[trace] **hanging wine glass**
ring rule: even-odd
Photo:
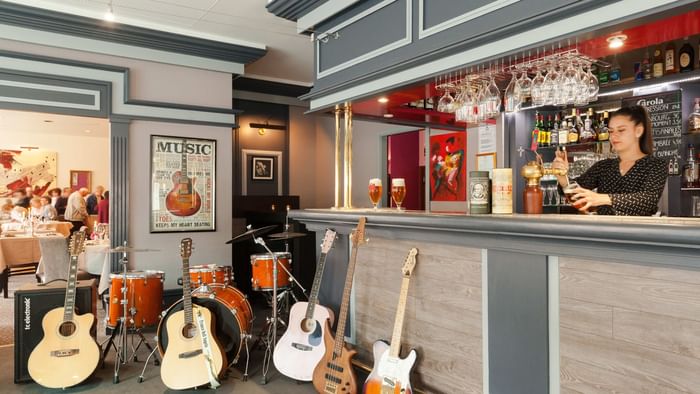
[[[583,64],[579,62],[577,70],[577,83],[576,94],[575,105],[587,105],[589,102],[588,79],[588,76],[583,69]]]
[[[576,100],[578,84],[577,73],[573,65],[573,61],[569,61],[568,65],[562,75],[563,76],[562,85],[562,94],[566,100],[566,104],[574,104]]]
[[[457,107],[455,111],[455,120],[461,122],[465,122],[467,118],[467,114],[468,106],[467,101],[465,97],[466,93],[466,87],[464,83],[458,84],[457,90],[458,92],[455,99],[455,106]]]
[[[589,65],[587,70],[588,82],[588,90],[589,98],[588,96],[589,101],[597,101],[599,89],[599,85],[597,77],[592,73],[591,69],[591,65]]]
[[[551,60],[548,65],[548,69],[545,78],[542,89],[544,98],[544,105],[552,105],[556,104],[556,97],[558,89],[559,77],[559,73],[556,69],[556,60]]]
[[[444,89],[444,91],[443,96],[439,99],[437,109],[440,112],[449,112],[449,108],[453,105],[454,100],[449,91],[446,85],[443,85],[442,89]]]
[[[517,82],[518,83],[518,87],[520,94],[520,101],[524,103],[531,93],[531,89],[532,81],[529,77],[527,71],[527,67],[523,66],[522,74],[520,78]]]
[[[486,116],[489,118],[496,117],[500,112],[501,100],[500,91],[496,85],[493,73],[490,77],[490,81],[486,89],[487,111]]]
[[[539,67],[536,67],[536,76],[532,79],[531,92],[532,105],[540,106],[544,104],[545,100],[543,86],[544,88],[545,77],[543,76]]]
[[[519,91],[516,90],[517,82],[516,73],[514,70],[512,73],[512,77],[504,92],[504,97],[505,103],[504,107],[506,112],[514,112],[518,110],[520,103]]]

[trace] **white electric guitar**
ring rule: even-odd
[[[323,339],[326,327],[325,322],[329,319],[331,327],[334,319],[333,311],[324,306],[318,304],[318,295],[323,274],[327,255],[332,247],[336,237],[336,231],[327,228],[321,248],[321,252],[310,296],[308,302],[298,302],[293,305],[290,312],[288,329],[278,342],[275,348],[273,358],[274,365],[280,373],[299,381],[311,381],[314,369],[325,352],[325,345]]]
[[[371,373],[365,381],[364,394],[411,394],[410,373],[416,359],[416,352],[412,349],[404,360],[400,358],[400,345],[407,297],[410,278],[416,263],[417,248],[412,248],[409,253],[402,269],[403,277],[392,338],[390,347],[386,342],[380,340],[375,342],[373,346],[374,365]]]

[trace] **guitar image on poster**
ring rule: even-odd
[[[191,216],[198,212],[201,207],[201,197],[194,187],[196,178],[188,176],[187,163],[186,140],[182,139],[181,169],[172,174],[173,187],[166,197],[166,208],[172,214],[178,216]]]

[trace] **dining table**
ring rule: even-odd
[[[4,297],[7,299],[9,274],[11,268],[40,262],[41,256],[40,239],[43,237],[56,237],[65,238],[62,234],[51,232],[37,232],[33,235],[22,232],[7,231],[0,234],[0,288],[4,293]]]
[[[38,222],[34,229],[35,233],[53,232],[62,234],[64,237],[68,237],[73,226],[72,222],[58,221]],[[11,232],[19,232],[26,231],[26,227],[22,223],[14,222],[9,222],[0,224],[0,234]]]

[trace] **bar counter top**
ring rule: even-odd
[[[461,213],[439,213],[420,211],[398,211],[394,209],[312,209],[291,211],[289,217],[313,227],[354,226],[360,216],[367,217],[368,233],[379,232],[384,238],[430,240],[438,242],[455,241],[468,245],[531,252],[545,252],[568,255],[613,258],[632,253],[640,257],[637,261],[650,263],[700,267],[700,218],[656,217],[634,217],[587,215],[541,215],[511,214],[469,215]],[[659,260],[658,255],[675,256],[672,260]]]

